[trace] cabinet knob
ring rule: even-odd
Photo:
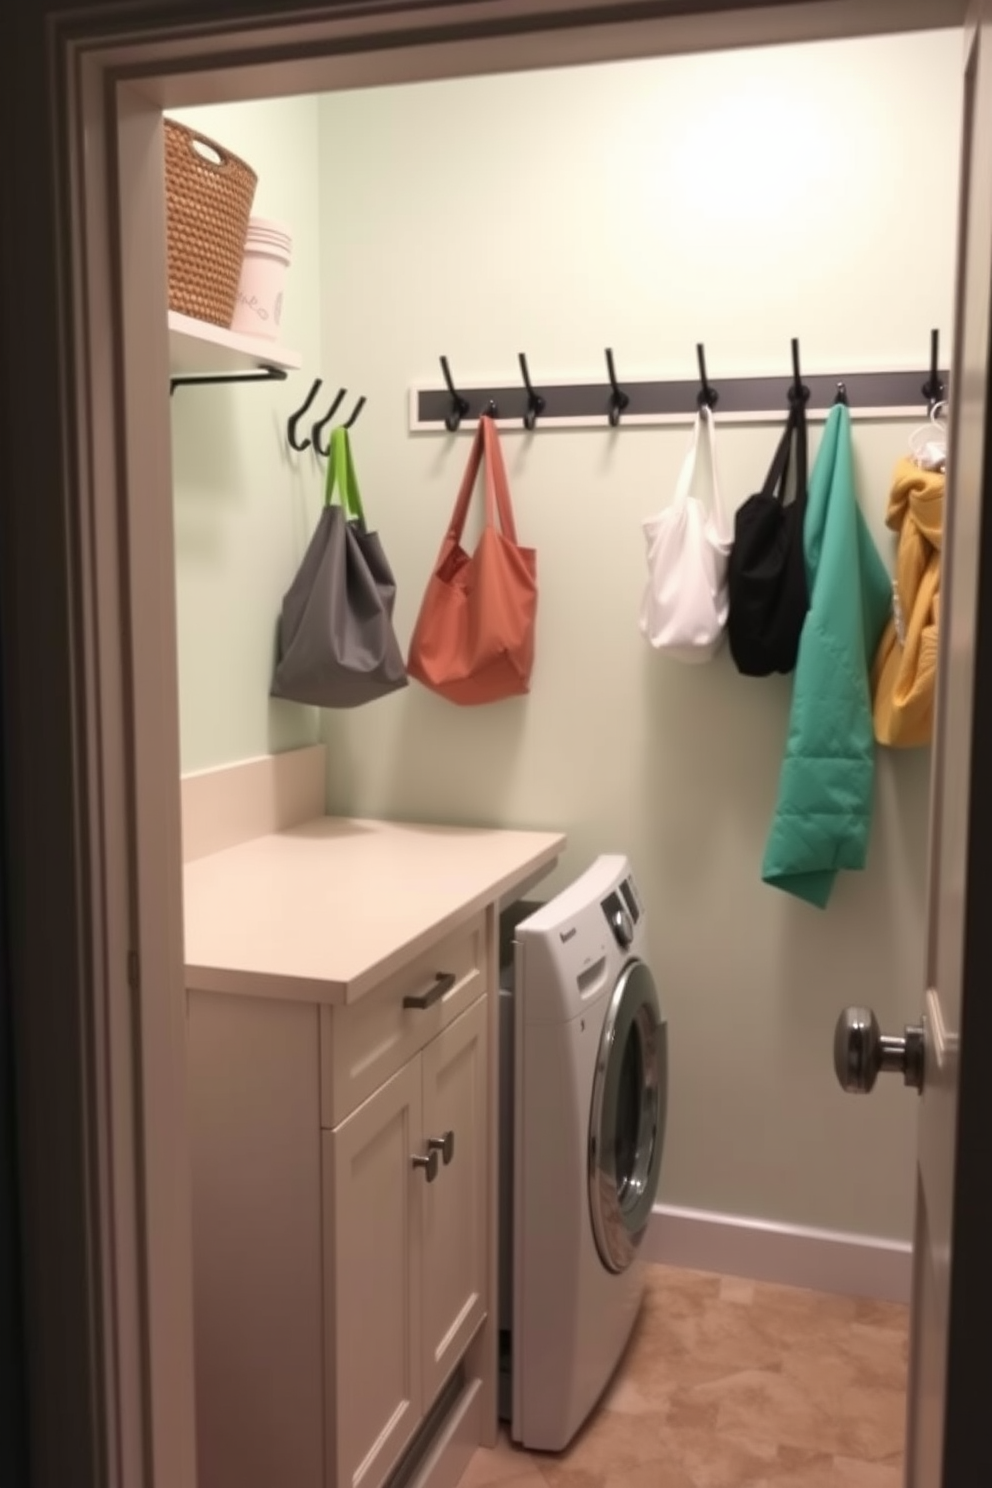
[[[413,1169],[422,1169],[425,1173],[426,1181],[431,1184],[438,1176],[438,1156],[436,1150],[431,1150],[425,1155],[413,1155],[412,1160]]]
[[[448,1130],[439,1137],[429,1137],[427,1146],[433,1154],[440,1153],[445,1166],[449,1165],[453,1159],[455,1135],[453,1130]]]

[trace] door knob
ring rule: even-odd
[[[455,1134],[453,1130],[448,1130],[440,1137],[429,1137],[427,1146],[432,1153],[440,1153],[444,1165],[449,1165],[453,1159]]]
[[[924,1061],[924,1032],[922,1026],[906,1026],[903,1037],[882,1035],[874,1011],[864,1007],[849,1007],[841,1013],[836,1025],[834,1040],[834,1067],[840,1085],[848,1093],[870,1093],[880,1072],[902,1073],[905,1084],[919,1091],[923,1085]]]
[[[420,1169],[424,1170],[426,1181],[431,1184],[438,1176],[438,1154],[433,1150],[425,1155],[413,1155],[412,1160],[413,1169]]]

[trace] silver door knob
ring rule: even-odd
[[[906,1026],[903,1037],[882,1035],[874,1011],[864,1007],[849,1007],[843,1011],[837,1021],[834,1039],[834,1066],[838,1081],[845,1091],[851,1093],[870,1093],[879,1073],[901,1073],[906,1086],[921,1090],[923,1085],[924,1059],[924,1032],[922,1026]]]
[[[444,1165],[448,1165],[453,1161],[455,1136],[454,1130],[448,1130],[440,1137],[428,1137],[428,1150],[440,1154]]]
[[[428,1183],[434,1182],[438,1175],[439,1166],[437,1152],[432,1150],[425,1155],[414,1154],[411,1159],[412,1167],[423,1171]]]

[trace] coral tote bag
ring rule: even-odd
[[[518,545],[504,462],[496,429],[491,417],[481,417],[451,520],[424,597],[411,641],[408,663],[409,674],[453,703],[470,706],[490,703],[528,692],[533,663],[537,594],[535,550]],[[484,466],[485,526],[475,551],[469,556],[460,543],[480,465]]]

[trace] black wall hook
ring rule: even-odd
[[[700,379],[700,390],[697,395],[697,403],[700,409],[706,407],[712,411],[716,406],[719,400],[719,395],[717,391],[708,381],[704,347],[702,343],[697,343],[697,357]]]
[[[537,393],[532,384],[525,354],[520,352],[519,359],[522,376],[528,396],[527,408],[523,418],[524,427],[529,431],[533,431],[538,416],[544,412],[546,405],[546,401],[541,395]]]
[[[943,400],[945,389],[939,374],[939,329],[934,328],[931,332],[930,374],[928,380],[923,384],[921,391],[927,402],[928,413],[932,413],[937,404]]]
[[[357,401],[354,409],[349,417],[345,422],[343,428],[350,429],[353,427],[361,413],[367,401],[366,397],[362,394]]]
[[[837,382],[837,388],[834,400],[835,405],[849,406],[849,402],[846,384],[842,381]]]
[[[449,432],[456,432],[460,425],[461,421],[470,411],[470,406],[468,402],[455,388],[446,355],[441,355],[440,363],[446,386],[451,397],[451,409],[444,419]]]
[[[630,400],[629,396],[618,386],[612,349],[607,348],[605,353],[609,380],[611,388],[609,419],[610,425],[615,428],[619,425],[622,412],[628,407]]]
[[[322,379],[316,378],[304,402],[289,419],[287,423],[287,440],[291,447],[300,453],[310,447],[310,439],[304,439],[302,443],[297,440],[298,422],[309,409],[322,385]]]
[[[487,402],[484,411],[485,416],[495,420],[499,417],[498,407],[495,399],[490,398]]]
[[[320,435],[331,421],[338,408],[346,395],[346,389],[341,387],[324,418],[313,425],[311,435],[315,451],[320,455],[326,458],[329,454],[330,446],[324,447],[320,441]]]
[[[793,383],[789,390],[788,397],[791,404],[800,403],[804,405],[809,402],[810,390],[802,382],[799,351],[799,338],[792,338],[791,344],[793,371]]]

